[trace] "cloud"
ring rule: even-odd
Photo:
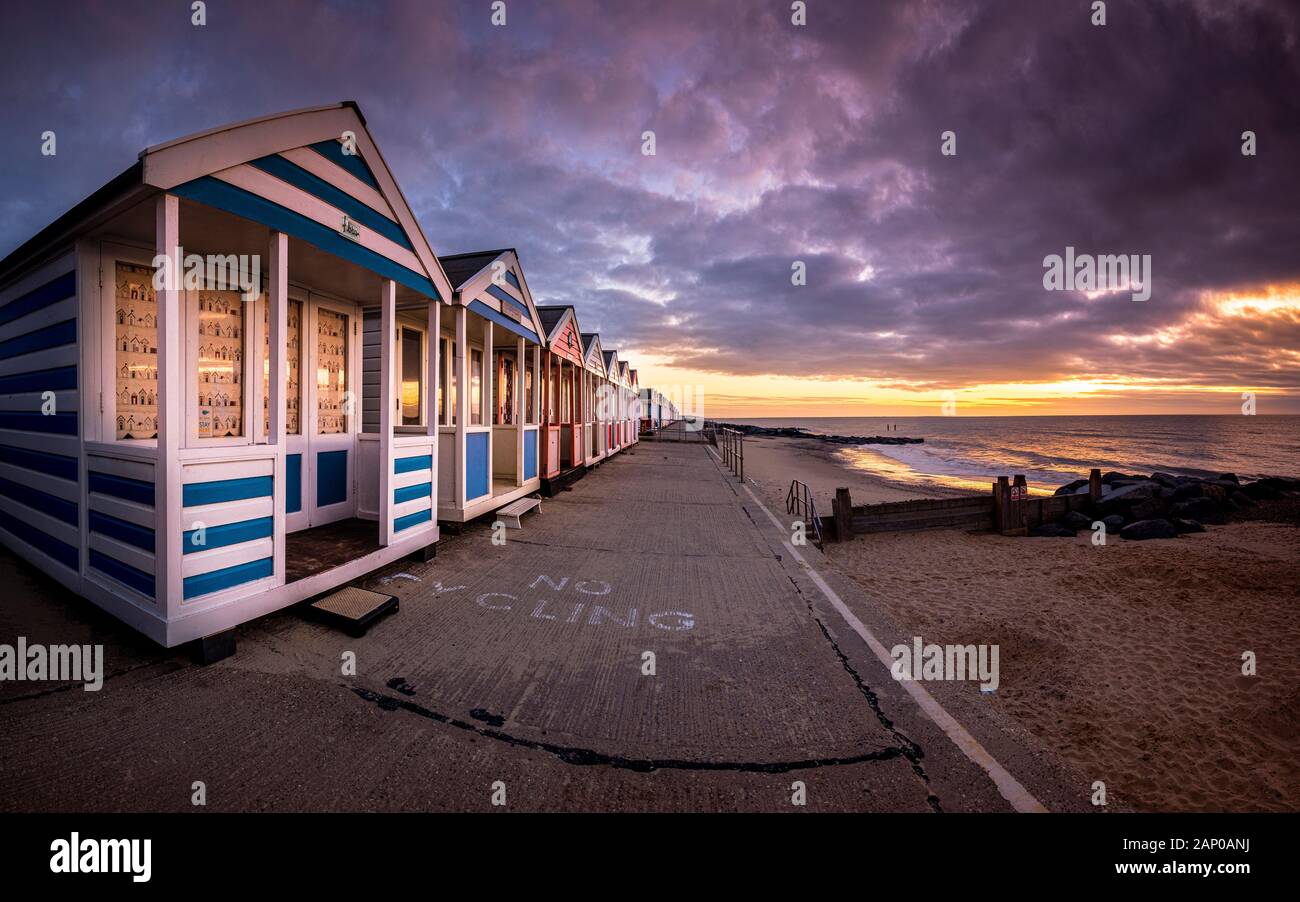
[[[507,245],[517,247],[541,303],[575,303],[584,329],[600,328],[607,347],[629,347],[690,369],[729,374],[866,380],[924,391],[1001,383],[1113,378],[1151,386],[1243,386],[1295,393],[1299,344],[1295,308],[1231,315],[1207,300],[1223,293],[1299,283],[1300,111],[1297,9],[1284,3],[1159,1],[1110,5],[1108,25],[1093,27],[1086,4],[944,2],[810,4],[808,27],[793,27],[783,3],[638,1],[510,4],[507,27],[491,27],[487,4],[229,3],[212,12],[206,29],[141,2],[94,6],[73,18],[45,5],[16,12],[13,32],[26,35],[0,63],[0,92],[15,124],[3,136],[7,251],[129,163],[142,146],[227,121],[343,98],[358,100],[436,251],[444,253]],[[1042,290],[1042,259],[1070,245],[1082,252],[1151,254],[1155,289],[1150,302]],[[46,127],[60,131],[58,160],[39,157],[37,136]],[[1242,157],[1239,136],[1248,128],[1258,135],[1259,155]],[[957,133],[957,156],[940,155],[940,133]],[[657,155],[641,156],[641,132],[656,131]],[[790,285],[790,265],[807,263],[808,285]]]

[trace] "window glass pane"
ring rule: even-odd
[[[301,357],[300,344],[300,320],[302,313],[302,301],[290,301],[287,314],[287,344],[285,389],[286,393],[286,434],[295,435],[300,433],[300,412],[301,402],[299,373]],[[263,302],[263,321],[264,333],[262,374],[263,426],[265,433],[269,435],[269,370],[270,364],[269,303]]]
[[[536,418],[534,412],[535,395],[534,394],[533,370],[530,365],[524,370],[526,408],[524,420],[528,423],[536,423]]]
[[[458,397],[459,367],[456,359],[457,349],[455,342],[450,342],[451,352],[448,356],[449,368],[449,403],[451,412],[450,421],[453,426],[458,424],[457,418],[458,414]]]
[[[198,295],[198,315],[195,323],[198,339],[198,411],[197,434],[200,439],[243,436],[243,390],[244,304],[240,291],[199,290]]]
[[[441,377],[438,381],[436,408],[437,406],[438,425],[448,425],[450,418],[447,414],[446,403],[447,393],[446,388],[447,380],[446,376],[447,368],[446,364],[448,343],[445,339],[439,338],[439,349],[441,356],[439,363]]]
[[[402,425],[420,425],[422,420],[421,412],[423,371],[422,350],[422,333],[415,329],[401,328],[401,370],[400,389],[401,421]]]
[[[472,348],[470,362],[470,395],[468,403],[470,410],[469,425],[482,425],[482,350]]]
[[[115,284],[116,410],[116,439],[157,439],[157,400],[158,382],[157,359],[157,306],[153,282],[154,268],[120,263],[116,264]]]
[[[562,370],[561,423],[573,423],[573,395],[574,385],[573,378],[574,374],[572,366],[568,364],[561,364]]]
[[[497,352],[495,407],[495,423],[502,425],[513,425],[515,421],[514,413],[515,399],[515,357],[513,353]]]
[[[317,325],[317,378],[318,434],[334,434],[346,432],[348,427],[345,395],[347,391],[348,316],[320,307]]]

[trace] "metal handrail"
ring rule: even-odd
[[[716,430],[717,441],[724,464],[744,482],[744,454],[743,441],[744,435],[741,431],[719,426]]]
[[[806,483],[793,479],[787,494],[786,503],[787,513],[800,515],[807,524],[811,525],[815,536],[815,544],[819,549],[824,551],[824,547],[820,519],[816,512],[814,499],[810,490]]]

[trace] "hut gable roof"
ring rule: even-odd
[[[478,251],[441,257],[439,261],[454,285],[456,301],[514,331],[514,324],[522,325],[527,331],[526,337],[540,344],[545,341],[547,330],[527,283],[517,252],[513,247],[487,251]]]

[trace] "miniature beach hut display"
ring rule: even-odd
[[[543,355],[542,373],[543,393],[543,422],[546,432],[542,448],[542,494],[549,496],[578,479],[585,473],[583,429],[585,415],[582,410],[581,381],[585,368],[581,335],[574,307],[566,305],[540,305],[538,311],[545,331],[546,349]]]
[[[454,289],[451,302],[444,307],[439,340],[443,390],[438,396],[440,473],[438,518],[448,522],[466,522],[539,490],[544,330],[516,251],[509,248],[441,257],[440,261]]]
[[[48,574],[166,647],[213,635],[255,617],[332,589],[404,555],[427,550],[440,537],[434,512],[440,434],[435,399],[442,394],[437,335],[453,291],[354,103],[340,103],[251,120],[149,147],[131,167],[0,261],[0,417],[0,541]]]
[[[586,444],[586,462],[589,467],[603,460],[607,452],[607,438],[605,428],[606,406],[603,402],[607,393],[605,388],[607,381],[603,354],[598,333],[582,333],[581,337],[584,351],[584,410],[586,415],[584,432]]]
[[[619,426],[621,387],[619,383],[619,375],[621,367],[616,350],[604,350],[603,355],[606,371],[606,400],[602,406],[606,415],[607,457],[615,454],[622,449],[621,434]]]

